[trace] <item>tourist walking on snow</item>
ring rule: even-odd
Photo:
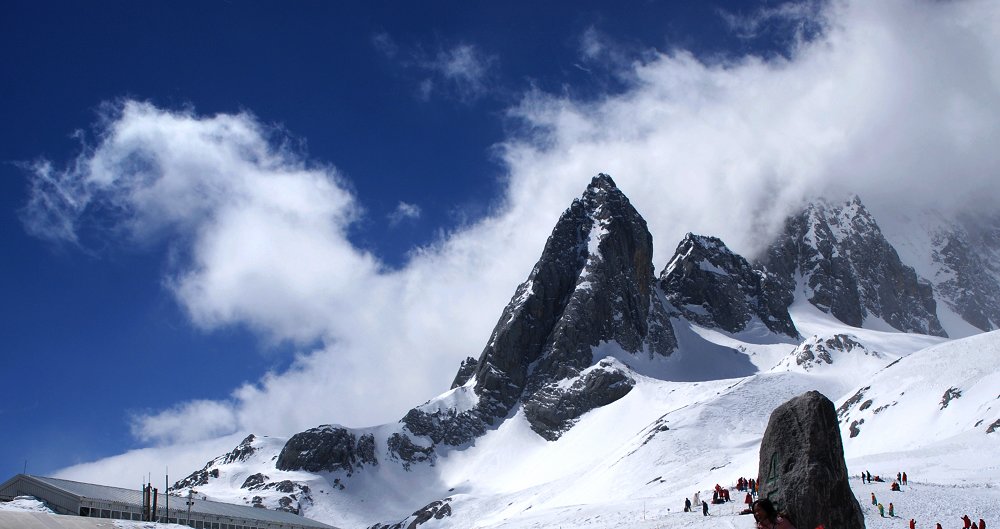
[[[962,517],[964,524],[964,528],[962,529],[970,529],[971,525],[971,520],[968,516],[967,514]]]
[[[878,503],[876,499],[876,497],[874,493],[871,493],[871,501],[872,505],[877,505]]]
[[[915,520],[911,518],[909,522],[909,529],[915,529]]]
[[[888,511],[889,517],[893,517],[895,516],[894,512],[894,508],[893,503],[890,502]]]
[[[940,523],[937,523],[935,529],[943,529]]]
[[[985,521],[981,518],[980,517],[979,524],[979,529],[985,529],[986,527]]]
[[[703,516],[708,516],[708,509],[709,511],[708,505],[706,501],[702,501],[702,504]]]
[[[901,481],[903,485],[907,485],[907,476],[906,472],[903,472]]]
[[[691,503],[690,499],[686,498],[685,497],[685,501],[684,512],[690,512],[691,510]]]
[[[880,502],[877,506],[880,516],[880,517],[884,517],[884,508],[882,504]]]
[[[752,511],[756,524],[756,529],[795,529],[795,527],[786,519],[778,514],[776,509],[771,501],[767,499],[762,499],[753,503]]]

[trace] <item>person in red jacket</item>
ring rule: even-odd
[[[915,520],[911,518],[909,522],[909,529],[915,529]]]
[[[963,515],[962,519],[964,523],[963,529],[970,529],[971,525],[971,520],[968,516],[967,514]]]
[[[979,529],[986,529],[986,526],[985,521],[981,518],[980,517],[979,524]]]

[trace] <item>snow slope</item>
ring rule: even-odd
[[[889,476],[906,469],[912,483],[901,492],[890,495],[887,483],[871,485],[851,481],[864,508],[868,527],[901,527],[913,516],[923,528],[937,521],[953,526],[963,513],[995,523],[1000,508],[1000,431],[985,433],[1000,416],[999,331],[953,341],[925,336],[848,327],[806,303],[797,303],[790,312],[805,338],[803,345],[757,339],[751,334],[734,335],[691,325],[677,328],[681,347],[676,356],[651,360],[624,354],[612,343],[595,347],[595,363],[604,357],[630,371],[637,384],[624,398],[590,412],[556,442],[545,441],[532,431],[520,409],[467,447],[438,451],[433,465],[415,464],[408,470],[391,462],[347,476],[341,473],[280,472],[273,463],[285,439],[263,437],[254,442],[258,451],[246,461],[220,466],[220,476],[197,490],[215,500],[244,502],[254,494],[238,487],[248,476],[261,472],[274,481],[288,479],[310,486],[312,502],[304,504],[305,516],[345,528],[364,528],[376,523],[414,522],[411,513],[439,499],[451,514],[422,523],[421,528],[694,527],[752,527],[751,518],[739,515],[742,496],[733,494],[737,502],[712,506],[712,517],[679,512],[684,500],[696,491],[707,497],[716,483],[732,487],[738,478],[756,476],[759,444],[771,410],[792,397],[817,388],[842,408],[842,435],[851,474],[865,470]],[[881,519],[867,500],[872,491],[894,503],[899,519]],[[464,405],[454,390],[425,406]],[[392,424],[366,430],[383,440],[402,425]],[[951,387],[959,391],[942,410],[942,398]],[[811,361],[799,363],[808,344],[815,355]],[[851,438],[851,423],[863,419],[859,433]],[[670,380],[671,373],[698,373],[681,380]],[[377,451],[387,453],[383,441],[378,441]]]

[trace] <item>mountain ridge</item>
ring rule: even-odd
[[[586,437],[607,439],[593,424],[614,428],[612,415],[629,428],[613,436],[617,447],[599,467],[612,474],[620,464],[639,472],[652,461],[663,474],[630,492],[644,495],[652,485],[674,479],[690,487],[705,485],[667,470],[666,465],[679,459],[650,453],[656,447],[667,452],[679,430],[684,438],[708,444],[710,435],[689,431],[698,424],[728,416],[719,406],[742,410],[727,437],[735,447],[758,442],[768,410],[799,392],[819,388],[836,401],[861,378],[872,377],[927,342],[861,328],[873,316],[890,328],[944,335],[934,309],[933,287],[902,261],[857,196],[844,205],[813,204],[791,218],[763,260],[753,263],[732,252],[717,238],[687,234],[657,279],[653,273],[651,237],[641,216],[608,175],[600,174],[561,216],[527,280],[517,288],[479,357],[462,361],[450,390],[411,410],[397,423],[357,429],[328,424],[293,435],[271,459],[274,466],[226,475],[257,454],[263,438],[249,437],[235,450],[174,485],[172,491],[195,487],[255,505],[317,514],[316,518],[374,528],[463,527],[471,511],[495,521],[514,512],[496,504],[496,497],[533,490],[528,477],[475,458],[510,452],[494,440],[509,437],[516,446],[546,458],[526,458],[555,482],[575,471],[557,465],[551,447],[583,445],[605,454]],[[729,462],[691,452],[686,460],[716,477],[722,468],[753,468],[754,455],[729,453]],[[596,480],[576,475],[581,483],[559,493],[535,492],[548,506],[559,506],[559,497],[598,499],[585,486],[619,498]],[[811,305],[826,331],[802,337],[802,310],[791,311],[799,302]],[[669,373],[701,362],[699,381],[670,380]],[[522,488],[489,485],[463,465],[489,469],[489,479],[522,484]],[[748,409],[736,394],[764,395],[765,409]],[[858,426],[845,415],[844,439]],[[753,369],[732,371],[725,365],[738,362]],[[529,463],[508,461],[514,468],[528,470]],[[375,508],[372,487],[376,487],[382,506]],[[279,440],[268,439],[271,454]]]

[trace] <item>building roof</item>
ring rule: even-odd
[[[200,499],[196,497],[190,511],[218,516],[259,520],[267,522],[293,524],[320,529],[337,529],[332,526],[287,512]],[[124,503],[139,506],[143,503],[142,492],[138,489],[130,489],[87,483],[55,478],[20,474],[10,481],[20,478],[35,480],[82,499],[99,500]],[[187,497],[171,496],[171,510],[183,511],[187,508],[185,504]],[[167,496],[160,492],[157,496],[157,506],[162,507],[166,506]]]

